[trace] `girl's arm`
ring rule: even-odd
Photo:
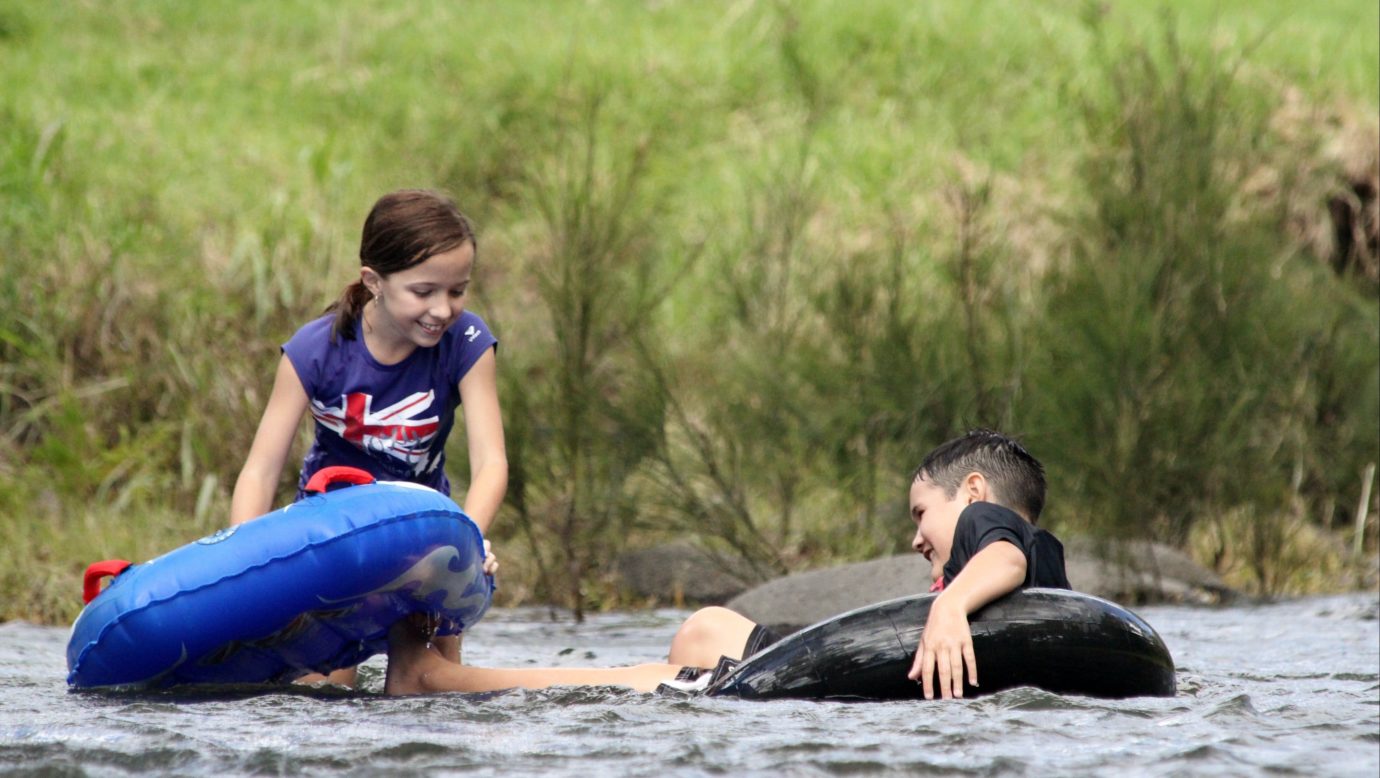
[[[280,360],[271,394],[248,454],[236,483],[231,503],[230,524],[234,526],[266,514],[271,510],[277,484],[301,419],[307,408],[308,400],[306,393],[289,359],[284,355]]]
[[[460,380],[459,388],[465,425],[470,467],[470,479],[463,506],[464,512],[472,518],[482,534],[486,535],[506,492],[508,468],[497,390],[495,349],[489,348]],[[452,637],[437,637],[434,641],[441,654],[457,668],[461,667],[460,636]],[[485,540],[483,571],[492,576],[498,571],[498,561],[490,550],[489,541]],[[393,671],[390,658],[390,678]]]
[[[497,389],[495,350],[491,348],[484,353],[460,381],[459,387],[465,424],[470,466],[470,480],[463,506],[464,511],[473,519],[482,533],[486,534],[503,500],[507,485],[508,467]]]

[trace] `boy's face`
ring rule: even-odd
[[[913,482],[909,493],[910,515],[916,526],[916,532],[912,544],[913,549],[927,558],[932,566],[932,576],[935,581],[943,577],[943,566],[949,559],[957,521],[964,508],[976,500],[975,491],[969,483],[972,477],[966,478],[951,498],[943,490],[923,476]]]

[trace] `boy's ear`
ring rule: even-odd
[[[962,489],[967,498],[969,503],[980,501],[990,501],[990,487],[984,475],[975,471],[964,477],[962,484]]]

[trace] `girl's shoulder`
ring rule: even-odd
[[[329,346],[336,318],[335,312],[331,312],[308,322],[300,327],[285,344],[285,348],[290,346],[298,349]]]
[[[343,351],[353,342],[333,337],[335,314],[329,313],[309,322],[298,329],[281,347],[282,353],[291,363],[304,387],[314,387],[324,372],[329,372],[328,365],[344,357]]]
[[[475,344],[488,340],[483,346],[491,345],[496,340],[492,334],[486,322],[477,314],[466,309],[455,322],[449,327],[447,334],[465,344]]]
[[[497,340],[482,317],[466,309],[450,327],[443,338],[441,345],[442,357],[452,380],[457,381],[465,375],[474,364],[488,349],[497,347]]]

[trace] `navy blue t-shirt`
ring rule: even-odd
[[[943,569],[945,588],[949,585],[975,554],[992,543],[1002,541],[1010,542],[1023,552],[1027,562],[1026,578],[1019,588],[1041,587],[1067,589],[1072,588],[1067,579],[1062,543],[1052,534],[1031,524],[1009,509],[989,502],[975,502],[964,509],[957,522],[950,556]]]
[[[479,316],[466,310],[445,332],[437,346],[418,349],[395,365],[382,365],[369,353],[358,322],[354,339],[330,338],[336,317],[333,312],[302,326],[282,348],[306,391],[315,423],[315,440],[304,460],[298,487],[298,499],[313,473],[326,466],[343,465],[364,469],[380,480],[400,480],[423,484],[449,495],[449,483],[444,470],[445,446],[459,402],[459,382],[488,349],[496,347],[496,339]]]

